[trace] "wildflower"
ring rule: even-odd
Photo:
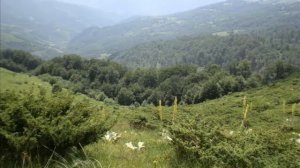
[[[177,101],[177,97],[175,97],[174,101],[173,114],[173,124],[175,120],[175,116],[178,111]]]
[[[286,102],[287,101],[283,100],[282,109],[283,113],[287,112],[286,111]]]
[[[163,101],[159,100],[159,114],[160,120],[163,120],[163,116],[162,107],[162,102]]]
[[[137,146],[135,146],[131,143],[133,142],[128,142],[130,143],[125,143],[125,145],[129,148],[133,150],[142,150],[140,149],[145,148],[144,143],[145,142],[138,142]]]
[[[247,115],[249,111],[249,104],[247,104],[245,108],[243,119],[243,125],[245,126],[246,125]]]
[[[294,115],[296,111],[297,104],[296,103],[292,105],[292,115]]]
[[[162,133],[163,139],[165,139],[171,141],[173,140],[169,135],[168,131],[165,129],[164,128]]]
[[[134,146],[133,146],[132,142],[128,142],[130,143],[125,143],[125,145],[129,148],[133,150],[136,150],[138,148]]]
[[[243,109],[245,109],[247,104],[247,96],[244,96],[243,101]]]
[[[115,132],[107,131],[104,137],[103,138],[108,141],[115,141],[122,136],[120,135]]]
[[[140,150],[145,147],[144,144],[144,142],[138,142],[138,145],[137,149]]]

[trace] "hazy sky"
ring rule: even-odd
[[[120,14],[131,15],[162,15],[179,12],[188,10],[196,8],[200,6],[201,6],[218,2],[225,1],[223,0],[59,0],[64,2],[75,3],[95,7],[107,12],[111,12]]]

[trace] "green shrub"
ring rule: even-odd
[[[137,129],[155,129],[157,128],[157,124],[156,121],[157,123],[156,117],[155,117],[152,115],[142,114],[142,113],[140,114],[135,114],[131,120],[130,118],[130,126]]]
[[[294,156],[299,156],[300,152],[295,143],[287,138],[279,131],[255,130],[251,132],[242,130],[238,131],[233,134],[230,134],[220,127],[217,121],[193,120],[189,119],[188,121],[183,121],[179,124],[173,125],[171,128],[171,132],[173,136],[173,142],[177,150],[177,154],[182,161],[191,161],[195,163],[200,167],[228,167],[237,168],[241,167],[245,168],[256,167],[299,167],[300,159]]]
[[[56,84],[54,84],[52,89],[52,93],[54,93],[61,92],[62,91],[62,87],[60,85]]]
[[[36,95],[29,92],[21,93],[17,93],[10,91],[1,92],[0,115],[0,153],[10,159],[19,159],[22,154],[26,153],[30,156],[48,156],[50,149],[62,153],[72,146],[82,145],[90,143],[94,141],[103,133],[107,130],[110,125],[110,122],[107,116],[98,107],[92,106],[90,101],[86,100],[76,101],[75,97],[68,92],[65,91],[54,94],[42,94],[43,92]]]

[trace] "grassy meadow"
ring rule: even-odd
[[[251,134],[275,131],[275,139],[273,143],[276,145],[285,142],[286,140],[290,141],[293,149],[292,155],[299,154],[291,157],[294,158],[293,165],[286,164],[280,167],[299,167],[300,144],[295,141],[300,138],[300,88],[300,75],[293,75],[286,79],[277,82],[271,85],[249,90],[246,92],[233,93],[218,99],[208,101],[194,105],[178,105],[178,111],[175,115],[175,120],[173,120],[173,107],[162,107],[162,120],[160,120],[159,113],[159,108],[149,105],[142,107],[126,106],[122,106],[115,104],[107,104],[93,100],[82,95],[76,95],[76,101],[80,102],[87,98],[93,106],[100,106],[108,115],[117,114],[110,130],[120,134],[120,138],[113,142],[109,142],[100,137],[97,141],[88,145],[82,147],[80,154],[69,152],[63,156],[57,155],[51,156],[46,164],[36,163],[34,159],[30,160],[23,160],[23,166],[28,167],[83,167],[140,168],[144,167],[149,168],[155,167],[159,168],[178,167],[198,167],[197,161],[182,158],[179,152],[175,134],[169,134],[173,141],[168,140],[162,136],[163,130],[175,130],[174,127],[181,128],[181,124],[200,122],[202,120],[209,120],[217,122],[221,129],[223,135],[230,136],[244,132]],[[42,87],[51,92],[51,85],[35,77],[24,74],[15,73],[4,69],[0,69],[0,82],[1,90],[14,90],[18,92],[31,90],[38,93],[38,88]],[[247,123],[246,126],[242,126],[243,116],[243,103],[245,96],[250,107],[246,119]],[[135,145],[139,142],[144,142],[145,147],[140,150],[132,150],[124,144],[130,142]],[[18,166],[11,164],[11,168]],[[279,131],[280,135],[276,136]],[[97,117],[97,114],[92,116]]]

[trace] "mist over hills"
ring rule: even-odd
[[[111,13],[106,13],[93,8],[71,4],[50,0],[1,0],[1,48],[13,48],[26,50],[38,55],[45,57],[57,56],[63,53],[67,43],[74,35],[91,26],[96,26],[101,27],[114,24],[120,20],[119,16]]]
[[[230,34],[243,34],[260,30],[266,30],[287,25],[292,26],[300,25],[300,2],[296,0],[290,0],[286,1],[278,0],[229,0],[183,12],[168,15],[156,16],[139,16],[128,18],[112,13],[101,11],[101,7],[94,8],[89,5],[83,5],[76,1],[36,0],[3,0],[1,3],[1,49],[9,48],[26,50],[45,59],[66,54],[79,54],[87,58],[113,55],[110,58],[129,65],[136,64],[138,61],[131,59],[139,57],[135,49],[142,44],[145,46],[152,46],[149,43],[168,40],[168,43],[174,43],[169,41],[184,37],[187,39],[204,35],[215,35],[222,36]],[[130,55],[127,54],[133,52],[136,54]],[[127,60],[131,60],[131,62],[123,62]],[[173,52],[168,55],[174,55]],[[153,55],[156,57],[161,55]]]
[[[189,11],[165,16],[145,17],[138,17],[127,22],[107,27],[99,28],[96,27],[88,28],[78,35],[68,44],[67,51],[70,52],[93,57],[96,57],[103,53],[115,53],[135,46],[139,44],[160,40],[169,40],[184,36],[193,36],[217,33],[246,33],[255,30],[265,29],[285,25],[300,25],[300,3],[297,1],[276,1],[272,0],[266,1],[256,1],[228,0],[228,1],[202,7]]]
[[[103,0],[58,0],[64,2],[83,5],[86,6],[95,7],[101,10],[101,11],[105,11],[119,14],[123,16],[131,17],[136,16],[157,16],[171,14],[190,10],[200,6],[203,6],[220,2],[225,0],[183,0],[141,0]]]

